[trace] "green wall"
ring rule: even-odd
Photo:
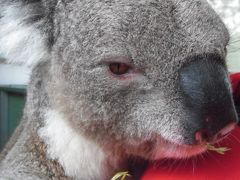
[[[1,150],[19,123],[21,119],[22,114],[25,102],[26,88],[26,86],[0,86],[0,150]]]

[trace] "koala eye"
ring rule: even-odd
[[[124,63],[110,63],[109,65],[109,69],[113,74],[118,75],[122,75],[128,73],[131,68],[130,66]]]

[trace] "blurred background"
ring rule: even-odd
[[[240,0],[208,0],[209,2],[223,20],[224,22],[227,26],[230,32],[231,39],[228,48],[228,55],[227,59],[229,71],[232,72],[240,72]]]
[[[22,114],[22,110],[24,106],[26,94],[26,89],[28,82],[30,74],[30,68],[24,66],[12,65],[7,64],[3,56],[2,58],[0,53],[0,151],[11,135],[15,128],[19,123]],[[230,32],[231,38],[230,42],[228,46],[228,52],[227,61],[229,72],[240,72],[240,0],[208,0],[209,2],[223,20],[227,26]]]

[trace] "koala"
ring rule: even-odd
[[[0,0],[1,7],[0,32],[0,48],[1,54],[9,63],[24,64],[31,67],[31,76],[27,91],[26,104],[22,120],[0,156],[0,179],[53,179],[108,180],[120,171],[129,171],[132,179],[139,179],[149,163],[155,161],[168,158],[179,159],[189,158],[206,152],[206,142],[213,143],[218,142],[227,136],[234,128],[238,121],[233,101],[226,63],[226,47],[229,41],[229,32],[219,17],[205,0],[64,0]]]

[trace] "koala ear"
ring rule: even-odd
[[[22,5],[19,3],[10,3],[0,8],[1,12],[0,23],[0,57],[6,59],[6,62],[9,63],[20,64],[28,66],[34,66],[35,64],[48,56],[47,46],[46,46],[44,34],[39,31],[38,27],[42,24],[41,20],[33,22],[33,20],[37,15],[35,11],[33,10],[34,6],[32,3],[31,7],[28,5]]]

